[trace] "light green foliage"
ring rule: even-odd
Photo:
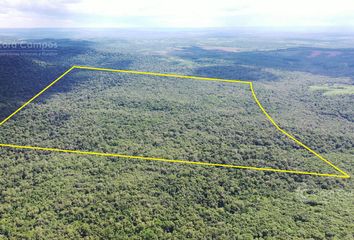
[[[348,95],[346,94],[353,95],[354,93],[354,87],[353,85],[335,84],[332,85],[326,84],[322,85],[320,85],[310,86],[310,90],[315,91],[319,91],[324,93],[322,94],[326,96],[343,95]]]

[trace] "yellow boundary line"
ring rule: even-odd
[[[176,160],[161,158],[128,155],[120,154],[86,151],[51,148],[32,146],[26,146],[10,144],[0,144],[0,147],[45,151],[86,155],[92,155],[108,157],[115,157],[153,161],[158,161],[174,163],[191,164],[205,166],[222,167],[253,170],[289,173],[307,175],[321,176],[339,178],[350,178],[350,176],[345,172],[315,151],[281,128],[266,111],[258,99],[253,87],[253,83],[249,81],[212,78],[201,77],[159,73],[128,70],[122,70],[103,68],[99,68],[84,66],[73,66],[65,72],[46,87],[25,103],[1,122],[0,121],[0,126],[12,118],[16,114],[46,91],[66,75],[74,69],[81,69],[97,71],[101,71],[133,74],[140,75],[144,75],[190,79],[204,81],[210,81],[234,83],[248,84],[252,93],[253,98],[262,112],[273,125],[283,134],[327,164],[342,174],[332,174],[312,172],[293,170],[285,170],[272,168],[247,166],[226,164],[222,164],[202,162],[196,162],[184,160]]]

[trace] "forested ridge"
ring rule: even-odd
[[[270,239],[354,239],[353,180],[213,167],[207,167],[108,157],[87,156],[39,151],[0,148],[0,237],[6,239]],[[331,173],[336,171],[277,131],[262,113],[253,100],[249,87],[237,84],[206,82],[192,80],[97,72],[75,69],[0,128],[0,142],[90,151],[108,152],[186,160]],[[314,90],[313,86],[342,86],[352,85],[352,79],[343,74],[337,76],[332,72],[324,72],[321,67],[306,69],[308,62],[295,68],[271,62],[274,52],[264,52],[266,62],[255,67],[262,59],[254,57],[260,52],[243,52],[240,59],[232,53],[192,47],[195,41],[191,39],[188,48],[175,49],[179,44],[185,46],[189,40],[176,38],[167,43],[158,40],[142,41],[137,40],[109,42],[100,40],[80,41],[63,40],[57,56],[43,57],[3,56],[0,61],[1,115],[2,119],[72,65],[80,65],[218,77],[252,80],[258,97],[266,109],[279,125],[351,175],[353,171],[354,127],[353,94],[343,93],[327,95],[318,87]],[[281,56],[309,56],[311,49],[281,50]],[[340,61],[351,61],[345,52],[351,54],[351,49],[344,49]],[[323,51],[325,55],[329,50],[314,48],[313,51]],[[166,51],[159,54],[156,49]]]

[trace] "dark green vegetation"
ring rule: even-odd
[[[354,53],[354,49],[336,49],[310,48],[309,47],[280,49],[269,51],[239,52],[228,52],[217,50],[208,50],[197,47],[190,47],[175,52],[175,55],[186,58],[194,59],[198,60],[200,57],[205,58],[214,58],[223,59],[236,65],[240,64],[253,66],[257,71],[260,67],[271,68],[275,68],[287,70],[301,71],[338,77],[343,76],[352,77],[354,73],[354,65],[353,61]],[[261,76],[256,75],[255,80],[262,79],[264,80],[271,79],[269,75]],[[228,68],[231,66],[224,66],[227,68],[218,70],[227,76],[229,73]],[[243,75],[243,70],[239,72]],[[197,56],[198,57],[193,53],[197,52]]]
[[[75,239],[80,238],[97,239],[352,239],[354,235],[353,180],[219,168],[64,154],[0,148],[0,236],[6,239]],[[193,81],[170,78],[147,77],[75,70],[37,100],[0,128],[0,142],[140,155],[278,168],[335,173],[333,169],[294,144],[279,133],[265,118],[252,100],[249,88],[245,85]],[[271,52],[251,51],[259,42],[245,44],[242,40],[233,42],[229,37],[201,40],[192,36],[185,38],[170,37],[169,41],[149,36],[148,40],[135,38],[101,39],[86,41],[56,40],[60,46],[56,56],[1,56],[1,115],[4,117],[73,64],[139,70],[255,80],[255,90],[264,107],[281,126],[350,174],[353,172],[354,136],[354,95],[349,93],[328,95],[323,88],[313,92],[313,86],[352,86],[352,79],[341,77],[349,75],[352,58],[342,58],[348,74],[335,74],[331,64],[337,65],[324,56],[325,68],[320,62],[316,69],[304,59],[297,65],[281,65],[283,56],[294,56],[294,49],[276,50],[284,46],[276,43]],[[280,50],[280,57],[265,58],[263,64],[257,54],[271,55]],[[297,48],[298,56],[307,55],[309,49]],[[246,57],[241,60],[235,61],[235,53]],[[215,46],[228,47],[217,51]],[[188,47],[188,57],[183,47]],[[333,52],[322,48],[321,52]],[[238,52],[229,51],[239,47]]]
[[[132,155],[156,157],[262,167],[271,167],[281,169],[296,169],[328,173],[332,173],[333,169],[309,154],[306,150],[302,150],[275,129],[261,112],[253,100],[249,84],[208,82],[184,79],[138,76],[128,74],[100,73],[76,69],[57,85],[64,85],[73,79],[77,82],[70,92],[52,94],[55,89],[43,95],[53,94],[45,101],[38,101],[16,116],[16,121],[10,121],[2,127],[3,131],[1,142],[68,149],[110,152]],[[332,148],[332,146],[323,141],[324,148]],[[345,151],[352,146],[344,146]],[[349,136],[345,139],[349,142]]]

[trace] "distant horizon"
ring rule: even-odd
[[[5,30],[27,30],[31,29],[40,30],[79,30],[83,29],[94,30],[127,30],[150,31],[196,31],[194,30],[209,31],[220,30],[227,31],[248,30],[252,30],[270,32],[276,31],[283,32],[288,32],[311,31],[318,31],[339,32],[343,31],[354,32],[354,28],[350,26],[338,26],[334,27],[328,26],[305,26],[307,27],[299,26],[280,27],[258,26],[248,26],[226,27],[174,27],[170,28],[166,27],[93,27],[87,26],[89,27],[0,27],[0,29]]]
[[[304,0],[293,1],[281,0],[255,0],[251,1],[245,0],[234,1],[230,0],[196,0],[192,1],[186,0],[173,1],[155,0],[146,1],[140,0],[121,1],[113,0],[103,0],[99,1],[89,0],[48,0],[38,1],[16,0],[0,0],[2,7],[0,11],[0,28],[117,28],[121,29],[130,28],[154,28],[162,29],[169,28],[173,29],[186,28],[190,29],[207,28],[240,28],[244,27],[255,28],[348,28],[354,27],[354,2],[350,0],[327,1],[317,0],[310,1]]]

